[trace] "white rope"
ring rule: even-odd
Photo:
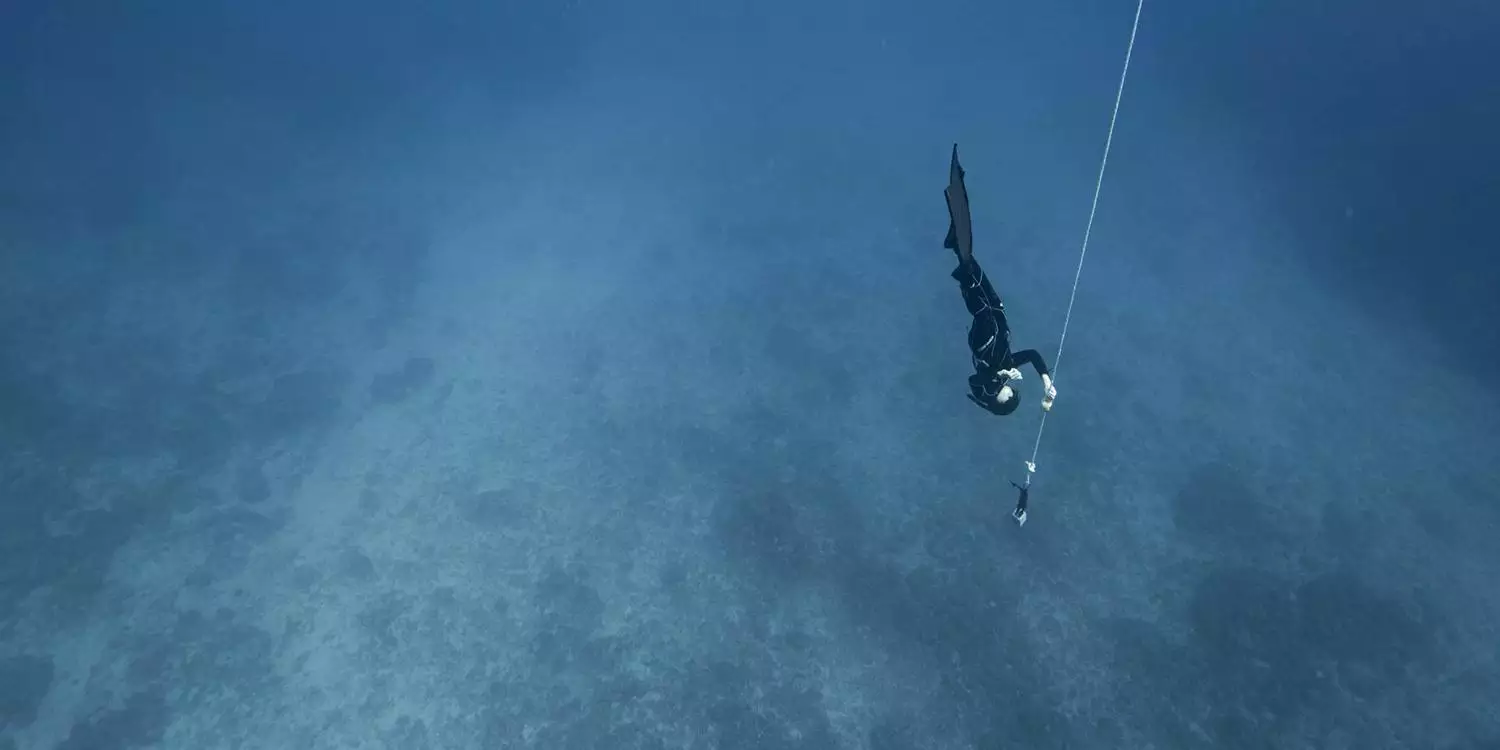
[[[1052,363],[1052,377],[1055,382],[1062,355],[1092,231],[1115,129],[1143,7],[1145,0],[1139,0],[1125,57],[1101,162],[1071,292],[1056,356]],[[1035,442],[1031,460],[1027,462],[1027,474],[1026,485],[1030,485],[1031,475],[1036,471],[1036,464],[1048,412],[1044,411]]]

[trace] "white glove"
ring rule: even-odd
[[[1022,372],[1017,368],[1012,368],[1007,370],[1001,370],[998,374],[1010,380],[1022,380]]]
[[[1044,389],[1044,397],[1042,403],[1043,410],[1049,411],[1057,395],[1057,391],[1048,375],[1043,375],[1042,378]]]

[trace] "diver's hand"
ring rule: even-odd
[[[1057,396],[1057,391],[1049,375],[1041,375],[1044,391],[1044,396],[1041,404],[1044,411],[1050,411],[1054,401]]]
[[[1017,368],[1011,368],[1011,369],[999,371],[999,375],[1009,380],[1022,380],[1022,372]]]

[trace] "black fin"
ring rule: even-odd
[[[956,142],[952,149],[950,165],[950,183],[944,192],[950,216],[950,230],[944,246],[957,252],[962,262],[968,262],[972,257],[972,228],[969,205],[969,200],[964,179],[966,173],[959,162]]]

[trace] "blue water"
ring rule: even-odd
[[[958,142],[973,199],[977,254],[1006,300],[1016,342],[1055,359],[1135,4],[1126,0],[1029,3],[472,2],[153,3],[124,7],[20,0],[0,17],[0,748],[1452,748],[1500,747],[1500,587],[1500,418],[1497,249],[1487,223],[1497,198],[1500,9],[1476,0],[1424,5],[1148,2],[1039,456],[1029,523],[1017,529],[1008,514],[1041,420],[1033,378],[1016,415],[996,419],[965,401],[967,320],[943,241],[948,150]]]

